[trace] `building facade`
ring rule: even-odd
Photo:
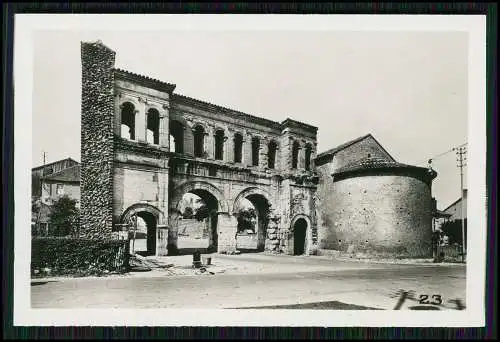
[[[442,211],[450,216],[446,217],[448,221],[462,220],[462,214],[464,219],[467,219],[467,189],[463,189],[463,196],[455,201]],[[462,200],[463,197],[463,202]],[[463,214],[462,212],[463,209]]]
[[[56,201],[63,196],[67,196],[72,199],[76,200],[76,206],[79,207],[80,201],[80,165],[79,164],[66,168],[43,177],[40,180],[42,192],[41,193],[41,202],[49,205]]]
[[[115,68],[115,52],[99,42],[81,43],[82,72],[81,179],[81,232],[88,238],[111,238],[132,227],[139,217],[146,224],[148,254],[165,255],[183,252],[179,245],[179,236],[186,233],[186,222],[181,220],[179,207],[184,195],[188,193],[199,196],[208,206],[208,242],[207,251],[231,252],[241,248],[290,254],[314,254],[317,249],[418,257],[431,255],[433,207],[430,184],[437,174],[432,170],[399,163],[369,134],[317,155],[317,127],[289,119],[278,123],[175,93],[175,85]],[[242,235],[238,230],[237,216],[245,201],[252,203],[257,213],[255,233]],[[207,235],[200,227],[200,235]]]
[[[50,163],[36,167],[32,168],[31,175],[32,173],[32,197],[39,198],[42,196],[41,178],[60,171],[67,168],[77,165],[79,165],[79,163],[71,158],[65,158],[67,159],[60,160]]]
[[[210,210],[211,225],[209,251],[230,252],[237,248],[238,237],[236,216],[243,200],[249,200],[257,210],[258,229],[255,234],[255,249],[292,254],[309,253],[314,247],[317,235],[314,200],[318,178],[315,172],[315,164],[317,128],[289,119],[282,122],[276,122],[246,114],[174,93],[175,85],[114,68],[115,52],[99,43],[82,43],[82,86],[81,197],[82,231],[88,237],[110,237],[129,223],[133,217],[141,217],[148,226],[148,252],[160,255],[181,252],[177,246],[178,228],[178,205],[185,193],[196,194],[206,202]]]
[[[32,168],[32,216],[31,224],[33,233],[39,235],[47,235],[49,231],[49,225],[52,203],[65,194],[70,198],[76,200],[76,205],[78,208],[80,201],[80,164],[71,158],[67,158],[55,162]]]
[[[316,163],[320,178],[318,189],[318,218],[319,248],[350,253],[385,256],[432,257],[432,222],[434,213],[431,192],[431,183],[437,174],[432,170],[399,163],[388,153],[372,135],[369,134],[318,155]]]

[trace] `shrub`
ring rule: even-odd
[[[57,200],[52,206],[50,217],[50,235],[59,236],[65,236],[76,233],[72,229],[72,227],[79,227],[79,212],[76,206],[76,200],[64,195]]]
[[[129,240],[96,240],[76,238],[52,237],[34,237],[32,240],[31,271],[33,275],[73,275],[77,276],[96,275],[100,275],[110,272],[124,272],[128,271],[129,254]]]

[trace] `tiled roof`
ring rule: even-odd
[[[317,156],[318,159],[325,156],[333,155],[342,150],[358,142],[363,140],[368,137],[372,135],[371,134],[368,134],[364,135],[344,143],[336,147],[326,151],[319,153]]]
[[[165,91],[165,92],[169,93],[173,92],[176,87],[176,85],[146,76],[135,73],[121,69],[115,68],[114,70],[116,75],[120,76],[122,78],[130,80],[141,83],[147,87],[161,91]]]
[[[192,104],[204,107],[204,109],[218,111],[229,115],[233,117],[246,119],[247,118],[253,121],[279,129],[290,123],[294,123],[307,129],[317,130],[317,127],[294,120],[288,118],[281,122],[273,121],[262,117],[256,116],[205,101],[180,94],[171,94],[174,101],[183,102],[188,104]],[[167,92],[172,93],[176,87],[176,85],[158,80],[153,78],[117,68],[113,69],[119,77],[133,81],[154,89]]]
[[[55,173],[53,173],[42,178],[44,180],[58,181],[67,182],[80,182],[80,165],[77,165],[67,168]]]
[[[72,162],[79,163],[73,159],[69,157],[69,158],[62,159],[54,162],[43,165],[42,165],[32,168],[32,170],[36,170],[42,168],[48,167],[54,164],[59,163],[63,161],[69,160],[70,161],[74,161]]]
[[[340,168],[335,171],[334,175],[342,174],[350,172],[366,170],[374,169],[373,170],[389,169],[393,170],[398,169],[403,169],[420,172],[424,172],[433,178],[438,174],[433,170],[426,168],[400,163],[382,158],[374,157],[367,157],[369,158],[364,158],[344,166]]]
[[[249,119],[277,129],[281,129],[281,123],[274,121],[261,117],[256,116],[239,111],[226,107],[218,105],[205,101],[179,94],[172,94],[172,100],[179,102],[183,102],[187,104],[196,105],[200,106],[204,109],[210,111],[217,111],[239,119],[243,119],[247,118]]]

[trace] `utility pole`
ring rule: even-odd
[[[465,260],[466,247],[465,246],[465,223],[464,212],[465,212],[464,208],[466,204],[464,202],[463,169],[466,165],[466,159],[467,161],[466,153],[467,155],[467,150],[466,145],[455,148],[457,156],[457,160],[460,171],[460,178],[461,200],[461,211],[462,233],[462,262],[466,261]]]
[[[46,153],[47,152],[43,151],[43,165],[47,164],[46,163]]]

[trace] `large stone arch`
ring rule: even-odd
[[[182,198],[184,194],[197,190],[203,190],[208,192],[215,197],[218,203],[219,207],[219,212],[223,212],[225,213],[229,212],[228,204],[224,197],[224,194],[215,186],[207,182],[195,181],[189,181],[191,182],[186,182],[174,188],[174,189],[171,195],[170,208],[172,209],[177,207]]]
[[[260,195],[264,197],[271,206],[272,209],[274,206],[274,204],[271,199],[272,198],[270,194],[265,190],[261,188],[257,187],[249,187],[242,191],[238,194],[233,202],[232,209],[231,207],[232,211],[233,212],[239,208],[242,200],[252,195]]]
[[[254,228],[254,232],[250,233],[252,237],[251,241],[244,241],[248,239],[248,234],[243,230],[239,231],[239,224],[237,227],[237,232],[236,236],[238,249],[249,249],[259,251],[264,251],[266,243],[268,223],[269,223],[269,214],[272,207],[271,195],[265,190],[258,187],[250,187],[240,192],[234,201],[232,211],[234,216],[238,217],[241,206],[242,199],[248,199],[254,206],[257,212]],[[242,226],[243,229],[246,226]]]

